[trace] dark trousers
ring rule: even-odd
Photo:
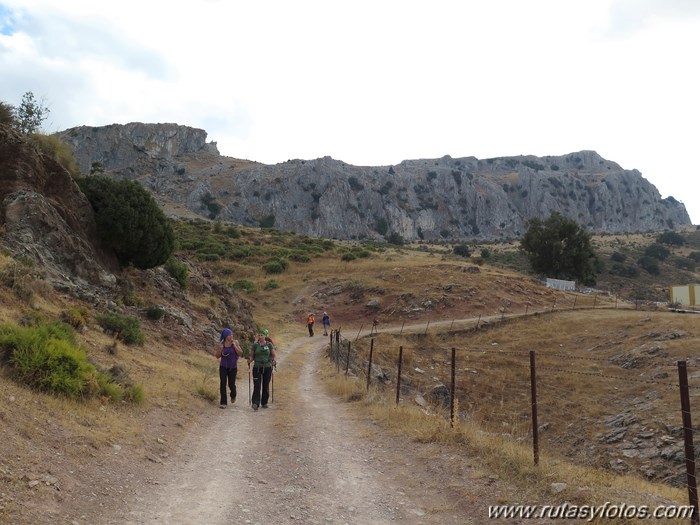
[[[253,384],[252,405],[267,405],[269,398],[269,387],[272,374],[272,367],[253,367],[252,373],[253,379]]]
[[[220,386],[220,404],[225,405],[227,404],[227,383],[230,390],[230,394],[232,401],[235,400],[237,393],[235,384],[237,373],[237,368],[230,368],[219,366]]]
[[[311,322],[308,326],[309,335],[312,336],[314,335],[313,326],[314,326]]]

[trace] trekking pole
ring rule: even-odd
[[[248,390],[249,394],[248,397],[249,401],[249,405],[253,404],[252,403],[251,392],[251,369],[250,362],[248,362],[248,367],[249,371],[248,378],[249,379],[248,384]]]
[[[276,364],[272,366],[271,375],[271,397],[270,402],[274,404],[274,373],[276,369]]]

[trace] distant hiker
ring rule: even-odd
[[[324,330],[324,336],[328,336],[328,330],[330,326],[330,318],[326,311],[323,312],[322,322]]]
[[[233,339],[233,334],[232,330],[228,328],[224,328],[220,335],[220,343],[215,352],[217,359],[220,359],[219,373],[220,383],[220,408],[225,409],[227,405],[227,384],[230,391],[231,404],[235,403],[237,394],[235,380],[236,382],[238,357],[244,355],[239,342]]]
[[[263,408],[268,408],[269,392],[269,386],[272,375],[272,370],[276,363],[276,353],[273,344],[266,340],[265,329],[261,329],[258,334],[257,341],[253,343],[248,358],[249,364],[253,364],[252,374],[253,378],[253,384],[252,405],[253,409],[257,411],[259,406]]]
[[[377,333],[378,320],[374,318],[370,333],[370,336],[374,334],[376,335]]]
[[[313,313],[310,313],[307,319],[307,325],[310,337],[314,336],[314,332],[313,328],[314,326],[315,318]]]

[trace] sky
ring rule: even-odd
[[[700,0],[141,0],[0,0],[0,101],[17,106],[28,90],[50,110],[42,131],[50,133],[81,125],[98,126],[135,122],[180,124],[204,129],[223,155],[270,164],[328,156],[357,166],[387,166],[409,159],[451,157],[549,156],[591,150],[627,169],[636,169],[666,197],[671,196],[684,203],[693,223],[700,224]]]

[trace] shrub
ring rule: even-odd
[[[642,256],[638,261],[638,265],[652,275],[660,275],[660,270],[657,260],[655,258],[648,256]]]
[[[177,281],[181,288],[181,289],[185,289],[187,287],[188,279],[189,269],[187,265],[179,261],[173,257],[170,257],[165,263],[164,267],[171,277]]]
[[[645,249],[644,253],[646,256],[654,258],[660,260],[665,260],[670,254],[670,250],[664,246],[660,244],[655,243],[650,245]]]
[[[28,327],[5,325],[0,326],[0,348],[4,357],[10,364],[10,375],[16,380],[33,388],[52,394],[65,396],[72,399],[88,397],[101,391],[106,382],[102,381],[93,365],[88,362],[86,354],[75,344],[75,335],[73,329],[65,323],[51,323]]]
[[[278,282],[274,280],[271,280],[267,282],[265,286],[265,290],[270,290],[279,288],[279,286],[280,286]]]
[[[274,227],[275,221],[275,216],[271,214],[271,215],[266,216],[259,221],[259,226],[264,229],[270,229]]]
[[[283,273],[288,267],[288,262],[284,259],[272,259],[265,263],[262,267],[265,272],[269,274],[276,274]]]
[[[622,253],[616,251],[611,254],[610,259],[614,262],[623,263],[626,259],[626,255]]]
[[[454,254],[467,258],[471,256],[471,254],[470,250],[468,246],[464,244],[461,244],[454,246],[453,251]]]
[[[106,312],[108,313],[96,315],[96,319],[99,325],[105,330],[116,334],[116,337],[128,345],[133,344],[143,345],[144,341],[144,336],[140,327],[140,322],[137,318],[130,316],[126,316],[113,312]]]
[[[94,211],[99,236],[105,245],[113,250],[122,267],[131,264],[140,269],[152,268],[167,262],[174,250],[174,236],[173,231],[163,212],[150,194],[137,182],[125,179],[117,181],[98,176],[82,177],[77,180],[80,188],[89,200]]]
[[[376,220],[374,230],[382,236],[387,234],[389,227],[387,220],[384,218],[380,218]]]
[[[89,310],[84,307],[73,307],[68,310],[61,313],[61,320],[65,323],[71,326],[77,330],[82,330],[86,326],[89,315]]]
[[[341,260],[344,261],[348,262],[356,259],[358,257],[352,252],[347,252],[343,254],[342,253]]]
[[[658,243],[670,245],[676,245],[681,246],[685,244],[685,238],[681,234],[672,231],[668,231],[661,234],[656,238],[656,242]]]
[[[166,312],[162,307],[155,305],[151,305],[146,310],[146,315],[149,319],[154,320],[159,320],[163,318]]]
[[[237,280],[231,284],[232,288],[245,291],[251,293],[256,291],[256,287],[254,283],[249,280],[241,279]]]
[[[290,258],[292,261],[306,263],[310,262],[310,258],[308,254],[298,251],[300,252],[295,252],[290,255]]]

